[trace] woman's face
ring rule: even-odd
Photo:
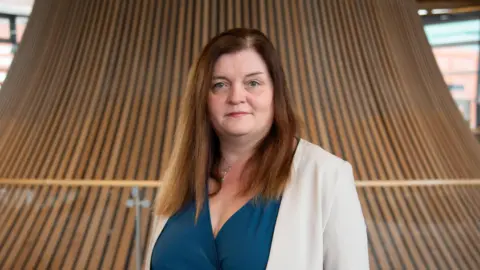
[[[271,78],[266,65],[261,56],[255,51],[251,49],[247,49],[238,52],[222,55],[215,64],[213,73],[212,86],[209,93],[208,102],[209,117],[214,129],[219,137],[243,137],[256,139],[260,139],[267,134],[271,127],[273,120],[273,87]]]

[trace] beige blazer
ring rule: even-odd
[[[331,154],[320,147],[301,139],[294,157],[293,166],[293,176],[284,192],[275,227],[267,268],[269,270],[355,269],[369,269],[368,246],[366,226],[355,186],[351,164]],[[146,256],[145,269],[150,269],[150,259],[154,245],[169,217],[156,217],[154,221],[151,239]]]

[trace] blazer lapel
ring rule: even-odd
[[[294,191],[291,184],[285,191],[283,196],[276,223],[272,240],[269,258],[266,270],[295,269],[299,269],[296,264],[299,260],[299,255],[296,250],[300,245],[297,243],[298,239],[298,227],[294,224],[300,221],[295,216],[295,211],[294,207],[295,205],[294,198],[295,200]]]
[[[266,270],[297,269],[305,269],[305,253],[302,247],[306,247],[306,243],[302,243],[302,232],[298,229],[304,227],[300,223],[305,222],[305,219],[300,217],[302,211],[298,211],[297,202],[302,194],[300,189],[301,185],[297,184],[298,180],[296,176],[299,162],[300,162],[303,143],[301,139],[296,151],[293,163],[293,170],[292,177],[283,194],[281,203],[274,231],[269,258]]]
[[[167,217],[159,217],[156,222],[157,222],[154,233],[154,240],[153,244],[155,244],[156,241],[163,230],[169,218]]]
[[[153,249],[158,238],[165,226],[169,218],[167,217],[158,217],[156,215],[153,221],[153,226],[150,239],[150,244],[147,251],[145,258],[145,261],[144,270],[150,270],[151,264],[151,259],[153,251]]]

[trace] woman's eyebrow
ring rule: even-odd
[[[228,78],[224,76],[222,76],[214,75],[212,78],[213,80],[220,79],[228,80]]]
[[[252,72],[254,73],[250,73],[245,76],[246,77],[248,77],[258,75],[263,74],[263,72]]]
[[[212,78],[214,80],[220,79],[229,80],[227,77],[219,75],[213,75]],[[263,72],[257,71],[259,72],[253,72],[246,75],[245,76],[245,77],[249,77],[257,75],[264,74],[264,72]]]

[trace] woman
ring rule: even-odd
[[[298,125],[287,90],[285,76],[279,57],[270,41],[260,31],[248,29],[233,29],[220,34],[210,41],[190,71],[183,100],[173,151],[157,200],[152,236],[146,259],[146,269],[312,269],[368,269],[368,249],[365,223],[354,184],[351,166],[346,162],[315,145],[296,137]]]

